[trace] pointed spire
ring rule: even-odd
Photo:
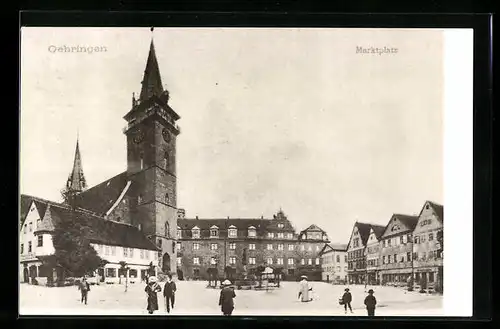
[[[140,102],[147,100],[153,95],[160,96],[164,90],[162,84],[158,63],[156,56],[153,38],[151,38],[151,41],[149,53],[143,78],[141,92],[139,98]],[[153,31],[154,27],[150,29]]]
[[[73,167],[71,172],[68,178],[66,186],[66,191],[72,193],[78,193],[83,191],[87,188],[86,181],[84,176],[81,158],[79,147],[79,137],[78,135],[77,140],[75,154]]]

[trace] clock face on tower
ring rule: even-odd
[[[145,132],[141,129],[139,129],[134,136],[133,140],[134,140],[135,143],[141,143],[143,140],[145,136]]]
[[[167,143],[170,143],[171,139],[171,135],[169,131],[167,130],[169,129],[164,128],[162,132],[163,138]]]

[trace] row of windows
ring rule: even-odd
[[[366,268],[366,262],[364,260],[360,260],[360,261],[349,262],[348,265],[348,269],[362,269]]]
[[[117,246],[97,245],[98,251],[101,254],[103,254],[107,256],[115,256],[117,255]],[[158,255],[156,252],[148,250],[140,249],[140,259],[144,259],[148,260],[151,259],[157,260],[158,259]],[[133,258],[134,256],[134,248],[118,247],[121,250],[123,257],[128,258]]]
[[[248,257],[248,265],[256,265],[256,257]],[[193,257],[193,265],[200,265],[200,257]],[[276,265],[284,265],[284,259],[282,258],[276,258]],[[217,258],[211,256],[210,261],[210,265],[217,265]],[[229,264],[233,265],[236,264],[236,257],[232,256],[229,259]],[[267,258],[266,261],[267,265],[274,265],[274,258]],[[295,260],[292,258],[287,258],[287,265],[294,265]],[[177,264],[182,266],[182,257],[177,257]],[[315,265],[319,265],[321,260],[317,257],[314,261]],[[307,265],[313,265],[313,259],[307,259]],[[306,259],[301,259],[301,265],[306,265]]]
[[[408,234],[397,237],[395,237],[388,239],[382,240],[382,247],[388,247],[395,246],[403,244],[405,244],[412,241],[411,236],[411,234]]]
[[[37,247],[42,247],[43,245],[43,236],[39,235],[37,238]],[[32,243],[30,240],[28,243],[28,248],[27,252],[30,253],[32,252]],[[20,253],[23,254],[24,254],[24,243],[22,243],[20,247]]]
[[[340,266],[334,267],[336,266],[329,266],[324,268],[327,272],[332,272],[336,270],[336,272],[340,272],[341,271],[341,267]],[[347,271],[347,266],[344,266],[344,271]]]
[[[335,255],[336,256],[334,259],[334,255],[325,255],[323,258],[325,263],[333,263],[335,258],[336,260],[336,261],[338,264],[341,260],[341,256],[339,255]],[[344,255],[344,262],[347,262],[348,256],[346,255]]]
[[[364,255],[364,251],[361,249],[357,250],[349,252],[348,253],[348,259],[353,259],[362,257]]]
[[[219,246],[219,244],[215,243],[211,243],[210,246],[210,250],[218,250]],[[252,243],[251,243],[249,244],[248,245],[248,249],[251,250],[256,250],[256,244]],[[200,244],[198,243],[193,243],[192,248],[194,250],[199,250],[200,248]],[[228,245],[230,250],[235,250],[236,248],[236,243],[229,243]],[[285,250],[285,245],[283,244],[277,244],[277,250]],[[288,244],[288,251],[292,251],[295,250],[295,245],[291,244]],[[274,245],[272,244],[267,244],[266,247],[267,250],[274,250]],[[306,246],[305,245],[301,245],[300,247],[301,251],[305,251],[306,250]],[[179,241],[177,244],[177,250],[181,250],[181,244]],[[310,244],[308,247],[308,251],[313,251],[313,248]],[[319,245],[315,247],[316,251],[320,251],[321,249]]]
[[[293,239],[293,233],[288,233],[280,232],[276,233],[272,232],[268,232],[267,237],[270,238],[277,238],[282,239],[286,238],[289,239]],[[238,229],[233,226],[228,229],[228,237],[236,238],[238,234],[237,233]],[[199,239],[201,235],[199,228],[196,227],[191,230],[193,239]],[[210,228],[210,237],[215,238],[219,237],[219,228]],[[247,233],[248,237],[256,237],[257,235],[256,229],[253,226],[248,229]],[[178,232],[177,234],[178,238],[181,238],[181,231],[178,227]],[[283,224],[278,224],[278,228],[284,228]]]

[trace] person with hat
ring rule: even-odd
[[[149,314],[153,314],[154,311],[158,310],[158,302],[157,293],[161,291],[161,286],[157,283],[157,279],[155,276],[151,276],[148,278],[148,282],[146,286],[145,291],[146,292],[148,297],[147,300],[147,309]]]
[[[176,285],[174,281],[172,279],[172,275],[168,273],[167,280],[164,286],[163,293],[165,301],[166,309],[167,313],[170,313],[170,308],[174,308],[175,299]]]
[[[345,288],[345,292],[342,297],[342,302],[344,306],[345,310],[345,314],[347,314],[347,308],[349,308],[350,312],[353,313],[351,305],[352,300],[352,296],[350,292],[349,288]]]
[[[303,275],[301,276],[301,280],[299,284],[299,289],[298,298],[302,299],[301,300],[301,302],[308,302],[312,301],[312,296],[309,295],[309,292],[312,292],[312,287],[310,287],[308,282],[307,280],[307,276]]]
[[[85,301],[85,305],[87,305],[87,301],[88,293],[90,290],[90,286],[86,278],[86,276],[83,276],[80,282],[78,287],[81,293],[81,303],[84,303]]]
[[[368,292],[368,296],[365,298],[364,303],[366,305],[367,313],[368,311],[368,316],[375,316],[375,309],[377,302],[375,296],[373,296],[374,292],[371,288]]]
[[[226,280],[222,282],[223,287],[220,294],[219,302],[219,306],[221,306],[221,310],[224,316],[231,316],[232,313],[234,309],[234,303],[233,299],[236,297],[235,292],[233,287],[231,287],[231,283],[230,281],[226,279]]]

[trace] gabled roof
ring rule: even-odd
[[[439,220],[444,221],[443,205],[439,204],[436,203],[431,201],[427,201],[434,210]]]
[[[347,249],[347,244],[331,243],[327,245],[333,250],[338,251],[346,251]]]
[[[311,225],[302,231],[301,232],[301,233],[308,232],[318,232],[327,233],[318,226],[314,224]]]
[[[394,214],[393,216],[397,217],[401,223],[407,227],[407,229],[413,231],[418,221],[418,216],[414,216],[401,214]]]
[[[77,203],[79,207],[86,209],[102,216],[111,208],[127,185],[128,179],[127,172],[123,172],[81,193],[77,197]]]
[[[385,226],[377,225],[371,225],[371,227],[378,241],[382,235],[383,235],[385,230]]]
[[[358,229],[361,239],[363,245],[366,245],[367,242],[369,237],[371,226],[372,228],[372,224],[366,223],[356,222],[355,225]]]
[[[60,207],[66,207],[61,203],[59,203],[32,196],[31,195],[21,194],[20,211],[20,225],[22,225],[31,207],[32,203],[34,203],[36,207],[39,214],[40,218],[44,217],[47,205],[54,205]]]

